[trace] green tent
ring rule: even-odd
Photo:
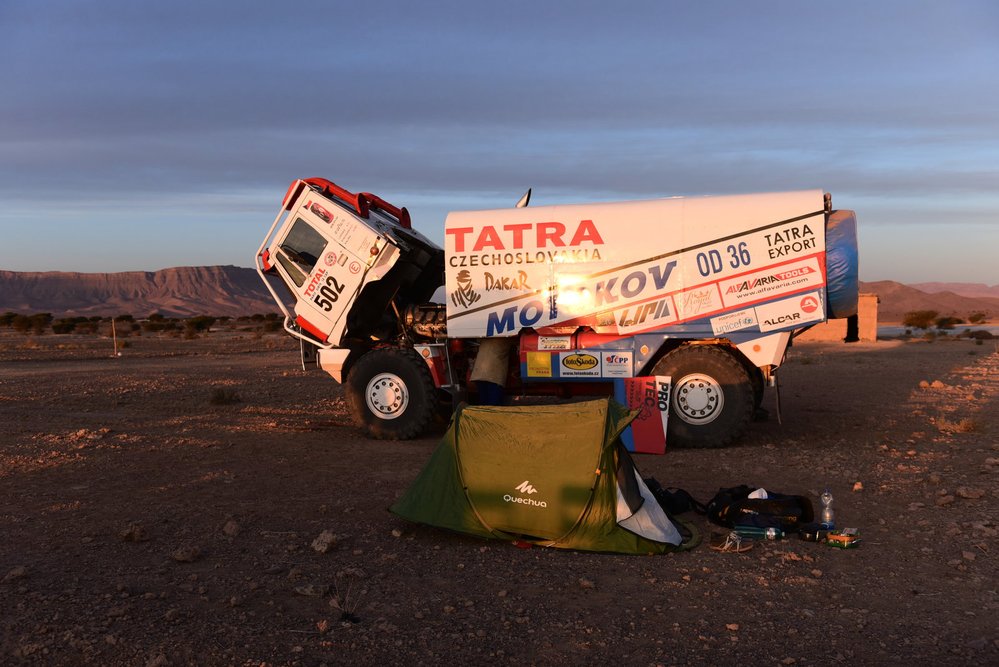
[[[462,406],[456,411],[446,434],[423,470],[402,497],[391,508],[392,512],[408,520],[484,537],[531,542],[543,546],[595,551],[644,554],[665,552],[681,544],[681,536],[648,489],[618,436],[636,415],[608,398],[571,404],[513,407]]]

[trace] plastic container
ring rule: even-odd
[[[821,507],[821,527],[826,530],[833,530],[835,527],[835,514],[832,506],[833,502],[833,496],[828,488],[820,495]]]

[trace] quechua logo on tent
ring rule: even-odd
[[[506,494],[502,497],[505,502],[535,506],[543,508],[547,508],[547,502],[536,500],[529,497],[517,496]],[[515,487],[515,491],[529,495],[539,492],[530,484],[529,480],[525,480],[520,484]]]

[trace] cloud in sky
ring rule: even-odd
[[[146,3],[55,0],[43,11],[27,0],[9,0],[0,7],[0,141],[0,224],[9,238],[27,217],[33,221],[28,234],[17,234],[3,269],[130,270],[188,264],[249,263],[289,181],[297,177],[324,176],[410,206],[419,227],[438,240],[447,210],[508,206],[530,185],[538,203],[823,187],[834,194],[835,203],[858,210],[862,227],[879,228],[862,251],[864,279],[999,281],[989,266],[982,243],[999,246],[995,185],[999,178],[999,89],[992,70],[999,59],[999,7],[989,2],[844,2],[831,7],[794,2],[698,3],[668,2],[452,3],[204,2]],[[904,256],[926,256],[925,246],[937,251],[937,266],[905,264]],[[118,253],[101,246],[114,237]]]

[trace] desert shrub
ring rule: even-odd
[[[17,314],[12,318],[10,326],[16,331],[20,333],[27,333],[31,328],[31,321],[29,317],[21,314]]]
[[[917,311],[911,311],[905,314],[902,321],[903,326],[921,329],[928,329],[938,317],[938,312],[931,310],[921,310]]]
[[[49,327],[52,323],[52,313],[36,313],[31,316],[31,331],[39,335],[43,334]]]
[[[953,329],[955,325],[963,323],[963,320],[959,318],[950,316],[943,316],[945,317],[940,317],[935,320],[935,325],[938,330],[948,330]]]
[[[936,420],[936,426],[941,432],[948,433],[968,433],[977,432],[982,430],[981,424],[971,418],[965,418],[955,421],[953,421],[945,417],[941,417]]]
[[[75,329],[77,333],[82,333],[97,334],[100,323],[84,318],[82,322],[77,322],[76,329]]]
[[[14,319],[18,314],[12,311],[8,311],[0,315],[0,326],[7,327],[11,327]]]
[[[270,320],[263,323],[263,328],[265,332],[274,332],[282,330],[282,322],[277,320]]]
[[[63,318],[53,322],[52,329],[54,334],[70,334],[76,327],[77,323],[71,318]]]
[[[970,314],[967,319],[969,323],[974,324],[980,324],[986,321],[986,317],[985,312],[977,311]]]
[[[234,390],[223,387],[217,387],[212,389],[212,390],[209,400],[210,405],[229,405],[240,402],[241,400],[238,394]]]
[[[197,332],[208,332],[211,330],[211,326],[215,324],[217,318],[206,316],[196,316],[186,320],[184,325],[186,330]]]

